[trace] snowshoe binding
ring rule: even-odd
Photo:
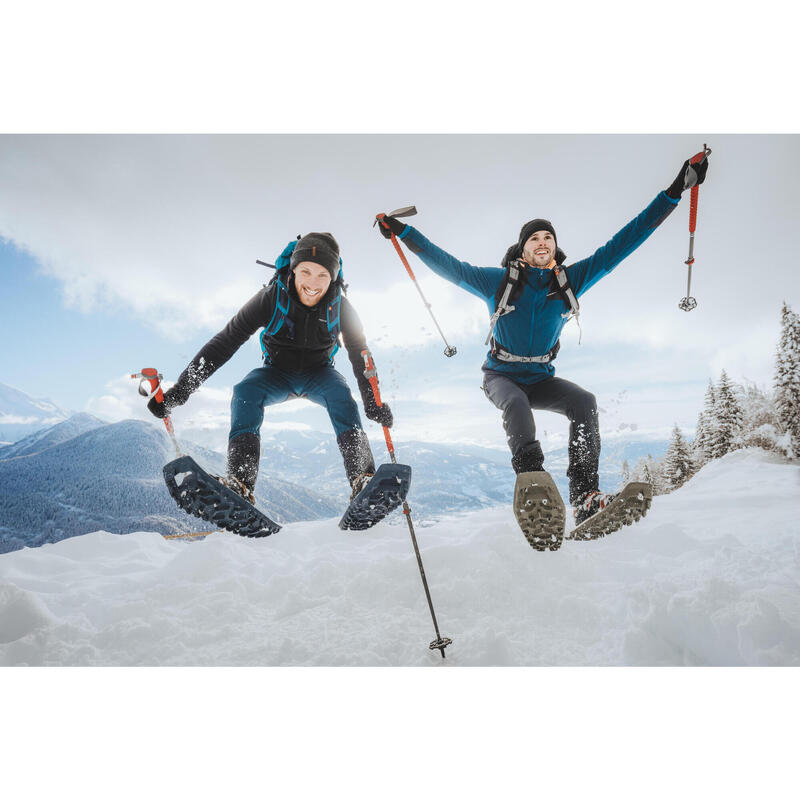
[[[352,499],[348,508],[338,524],[341,530],[367,530],[385,517],[405,500],[410,487],[411,467],[403,464],[381,464],[376,472]],[[355,480],[354,490],[360,487]]]
[[[523,472],[517,476],[514,493],[513,507],[515,516],[529,544],[537,551],[558,550],[563,541],[565,522],[565,506],[558,490],[550,474],[546,471]]]
[[[255,538],[268,536],[280,530],[281,526],[260,511],[238,492],[230,488],[204,470],[189,456],[182,456],[165,465],[163,469],[164,477],[169,493],[181,508],[188,513],[208,521],[217,526],[228,530],[238,535]]]
[[[636,522],[646,515],[652,503],[652,491],[650,485],[644,482],[630,482],[616,495],[593,495],[586,498],[576,511],[576,526],[566,538],[581,541],[597,539],[614,532],[625,526]]]

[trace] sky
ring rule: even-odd
[[[542,216],[552,220],[569,264],[594,252],[673,180],[681,164],[707,141],[713,152],[699,204],[692,289],[699,307],[687,314],[676,306],[685,293],[688,246],[688,195],[649,240],[582,298],[581,343],[575,321],[565,328],[555,372],[597,394],[603,434],[666,437],[674,422],[691,431],[708,381],[725,368],[733,378],[770,383],[782,301],[800,308],[800,279],[795,265],[794,230],[800,206],[795,188],[800,178],[800,139],[793,135],[694,135],[455,135],[2,135],[0,141],[0,261],[5,299],[0,334],[15,345],[3,354],[3,381],[31,395],[111,420],[147,416],[128,374],[153,365],[171,382],[200,348],[270,276],[255,260],[273,261],[288,240],[312,230],[332,231],[340,243],[349,295],[362,320],[386,397],[395,410],[397,438],[471,442],[504,448],[499,413],[479,390],[488,314],[482,302],[434,275],[412,255],[411,265],[448,341],[459,349],[455,358],[444,358],[442,341],[393,248],[371,227],[376,213],[414,203],[420,213],[410,221],[439,246],[476,266],[495,266],[526,220]],[[261,361],[256,336],[174,415],[179,431],[204,431],[205,442],[224,448],[232,386]],[[326,413],[303,400],[267,410],[264,435],[284,427],[328,431]],[[542,412],[536,420],[545,448],[562,446],[567,436],[565,419]],[[337,365],[356,389],[350,364],[342,352]]]

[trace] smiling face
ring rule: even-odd
[[[327,292],[332,280],[331,276],[326,268],[314,262],[304,261],[296,265],[294,269],[294,280],[297,293],[302,304],[309,307],[315,306]]]
[[[550,231],[542,230],[536,232],[527,239],[523,247],[523,259],[532,266],[542,269],[549,269],[555,266],[556,241]]]

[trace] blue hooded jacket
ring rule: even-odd
[[[546,297],[552,291],[551,270],[529,267],[522,294],[514,302],[515,310],[500,317],[494,331],[495,341],[506,350],[518,356],[541,356],[549,352],[558,341],[566,321],[563,315],[567,308],[559,295]],[[575,294],[578,298],[642,244],[675,208],[679,201],[669,197],[662,191],[643,211],[590,256],[565,268]],[[400,236],[429,268],[439,275],[484,300],[491,315],[495,310],[495,296],[507,272],[502,268],[481,268],[457,259],[432,243],[412,226],[408,224]],[[493,357],[490,350],[483,367],[505,374],[519,382],[527,384],[535,383],[555,375],[553,363],[502,362]]]

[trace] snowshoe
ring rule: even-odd
[[[182,456],[165,465],[163,469],[164,478],[170,494],[180,507],[188,513],[201,518],[238,535],[255,538],[268,536],[280,530],[281,526],[256,508],[240,495],[203,470],[190,456]]]
[[[546,471],[523,472],[517,476],[514,493],[513,507],[516,518],[529,544],[537,551],[558,550],[563,540],[565,523],[565,506],[558,490],[550,474]]]
[[[652,503],[652,493],[650,485],[644,482],[630,482],[613,498],[609,504],[594,513],[575,527],[566,538],[581,541],[596,539],[619,530],[624,525],[630,525],[645,516]]]
[[[374,475],[365,486],[351,501],[339,524],[341,530],[365,530],[375,525],[403,502],[410,488],[411,467],[403,464],[381,464]]]

